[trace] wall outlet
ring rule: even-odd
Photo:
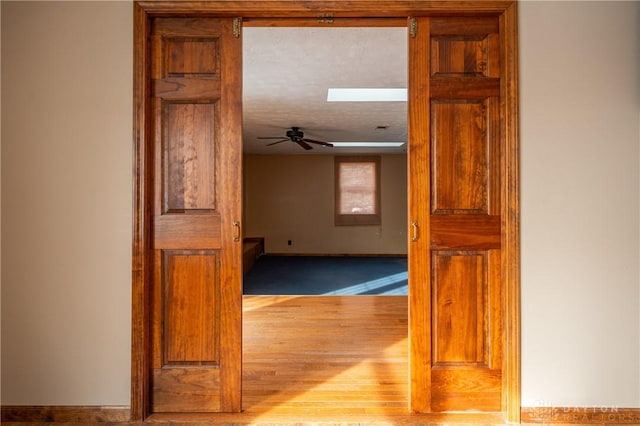
[[[289,245],[287,246],[291,246],[292,244],[292,240],[288,240],[287,244]]]

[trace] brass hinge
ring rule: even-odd
[[[235,38],[239,38],[241,34],[242,24],[242,18],[234,18],[233,23],[233,34]]]
[[[320,13],[319,15],[318,13],[318,18],[317,22],[321,24],[333,24],[333,13]]]
[[[409,27],[409,32],[411,36],[415,38],[417,34],[418,28],[417,19],[415,18],[410,18]]]

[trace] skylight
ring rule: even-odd
[[[328,88],[327,102],[407,102],[407,88]]]
[[[369,148],[382,148],[399,147],[405,144],[402,142],[336,142],[332,141],[331,144],[335,147],[344,148],[348,147]]]

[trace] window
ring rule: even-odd
[[[380,157],[367,156],[365,157],[335,157],[335,225],[339,226],[360,225],[381,225],[380,188]]]

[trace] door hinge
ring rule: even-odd
[[[233,23],[233,34],[235,38],[239,38],[241,34],[242,22],[242,18],[234,18]]]
[[[409,27],[409,32],[411,36],[411,37],[415,38],[417,35],[418,28],[417,19],[415,18],[410,18]]]
[[[319,13],[318,16],[317,22],[321,24],[333,24],[334,20],[333,19],[333,13]]]

